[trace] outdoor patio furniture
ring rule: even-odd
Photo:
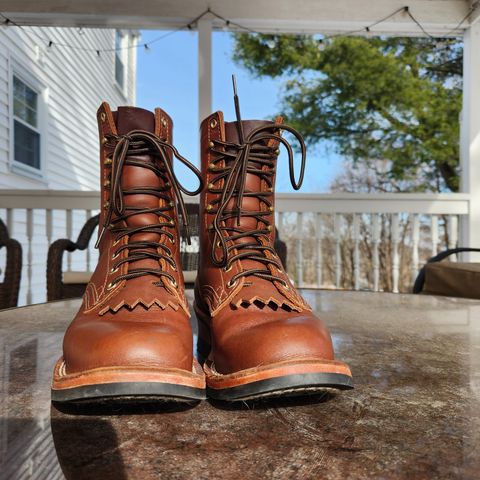
[[[0,309],[15,307],[17,307],[20,284],[22,268],[22,248],[20,244],[17,240],[10,238],[8,230],[4,223],[0,218],[0,249],[5,246],[6,252],[6,259],[3,283],[0,283]]]
[[[478,301],[406,294],[302,290],[302,295],[331,329],[338,355],[350,363],[356,389],[339,393],[265,403],[230,405],[210,401],[175,409],[170,404],[143,404],[136,409],[120,408],[112,413],[108,408],[61,410],[51,403],[50,392],[52,368],[60,353],[64,330],[81,304],[79,299],[44,304],[0,312],[2,347],[0,370],[4,372],[4,394],[0,398],[5,432],[0,467],[4,478],[20,478],[28,465],[34,470],[33,478],[60,479],[203,479],[304,479],[308,480],[353,478],[426,479],[454,478],[477,479],[480,468],[480,436],[480,353],[477,348],[480,329],[480,306]],[[195,333],[197,322],[193,313],[192,324]],[[190,303],[194,292],[187,290]]]
[[[435,295],[442,295],[456,297],[480,299],[480,263],[466,262],[458,262],[442,261],[452,255],[464,252],[480,252],[480,249],[468,248],[455,248],[444,251],[429,259],[426,265],[420,270],[413,287],[413,293],[417,294],[421,293]]]
[[[47,267],[47,297],[48,301],[82,297],[92,272],[82,271],[63,271],[63,257],[65,252],[73,252],[79,250],[84,250],[88,247],[99,220],[99,214],[88,220],[80,232],[76,242],[66,239],[59,239],[52,243],[48,250]],[[192,244],[188,246],[185,229],[182,225],[180,233],[181,239],[181,261],[186,288],[192,288],[196,277],[199,253],[197,240],[200,228],[198,210],[200,206],[196,203],[187,203],[186,208],[189,221],[189,230]],[[287,254],[287,245],[279,238],[277,230],[275,247],[284,266],[286,266]]]
[[[99,214],[88,220],[81,230],[76,242],[74,242],[69,239],[59,239],[52,243],[48,250],[47,265],[47,300],[49,301],[79,297],[83,295],[87,283],[92,272],[69,272],[64,274],[62,269],[64,252],[73,252],[77,250],[85,250],[88,246],[93,233],[98,226],[99,218]]]

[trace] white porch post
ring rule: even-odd
[[[480,22],[477,22],[465,31],[464,39],[463,92],[463,102],[461,128],[461,142],[460,146],[461,164],[461,191],[470,194],[470,211],[468,219],[462,219],[460,242],[460,246],[480,248],[480,55]],[[479,261],[480,254],[470,254],[465,256],[466,261]]]
[[[198,21],[198,93],[199,97],[198,101],[199,125],[203,119],[211,113],[212,107],[212,20],[209,18],[203,18]]]

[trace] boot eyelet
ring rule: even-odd
[[[100,117],[100,118],[103,123],[106,119],[106,114],[103,112],[101,112]]]
[[[121,252],[115,252],[114,254],[113,252],[111,259],[114,260],[119,257],[120,253]]]
[[[116,282],[113,281],[109,283],[106,288],[108,290],[110,290],[115,287],[116,283]]]
[[[210,141],[209,143],[209,147],[212,148],[214,148],[215,145],[213,141]]]
[[[118,239],[117,239],[113,242],[113,246],[114,246],[118,245],[121,241],[121,238]]]
[[[164,127],[166,127],[168,123],[165,117],[162,117],[161,122]]]
[[[271,232],[272,230],[272,226],[271,225],[267,225],[266,229],[267,229],[268,232]]]
[[[168,279],[170,284],[175,288],[179,287],[178,286],[178,284],[175,279]]]
[[[222,243],[219,241],[217,241],[216,246],[218,248],[222,247]]]
[[[230,266],[224,268],[224,272],[228,272],[232,270],[233,266],[234,265],[230,265]]]
[[[169,240],[171,244],[175,244],[175,239],[173,238],[169,238]]]
[[[238,279],[236,279],[233,283],[230,279],[227,283],[227,288],[232,289],[230,288],[234,288],[237,285],[238,281]]]
[[[169,182],[165,182],[164,186],[166,189],[170,189],[171,185]]]
[[[216,171],[217,170],[215,164],[211,163],[210,163],[208,167],[208,170],[212,172]]]
[[[109,140],[105,137],[102,137],[101,142],[102,145],[105,145],[108,141]]]
[[[213,209],[213,206],[210,204],[209,203],[206,207],[206,211],[209,212]]]
[[[276,149],[274,153],[276,154],[274,155],[279,155],[280,153],[280,149]]]
[[[214,128],[218,125],[218,123],[216,119],[217,118],[213,118],[210,123],[210,127],[213,129]]]
[[[116,267],[112,267],[110,270],[111,275],[112,273],[116,273],[119,269],[118,267],[114,268]]]
[[[109,188],[111,183],[109,179],[106,179],[104,182],[104,186],[107,190]]]
[[[209,183],[207,187],[209,191],[210,190],[213,190],[215,187],[213,183]]]
[[[105,208],[103,209],[108,209],[110,205],[108,201],[106,201],[103,206]]]
[[[104,161],[104,165],[111,165],[113,163],[113,159],[112,158],[107,156],[108,157],[105,157]]]
[[[268,211],[273,212],[274,211],[274,207],[273,206],[269,206],[268,209]]]

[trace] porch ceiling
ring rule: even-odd
[[[19,24],[58,26],[75,26],[173,29],[184,25],[208,8],[228,19],[256,31],[273,32],[318,33],[339,33],[365,27],[388,15],[404,6],[409,6],[411,12],[428,32],[434,35],[441,35],[452,31],[467,14],[473,0],[298,0],[294,3],[290,0],[106,0],[94,0],[56,1],[52,0],[2,0],[0,11]],[[373,33],[423,35],[418,26],[404,13],[400,13],[372,29]],[[213,28],[221,28],[224,24],[219,20],[214,20]],[[469,26],[467,21],[461,27]]]

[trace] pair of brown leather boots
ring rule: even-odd
[[[65,334],[62,357],[55,366],[51,399],[60,402],[82,402],[162,400],[191,401],[210,398],[233,401],[284,395],[311,393],[330,387],[344,389],[353,386],[348,365],[335,360],[329,332],[292,285],[274,248],[274,190],[277,158],[281,145],[285,146],[289,158],[291,182],[297,190],[302,182],[305,158],[305,147],[301,135],[278,118],[274,121],[241,121],[238,105],[236,122],[225,122],[221,111],[211,115],[201,123],[201,171],[180,155],[172,143],[172,119],[162,110],[149,111],[132,107],[121,107],[113,113],[105,102],[98,109],[101,170],[101,210],[98,242],[99,262],[85,292],[81,308]],[[198,321],[198,356],[203,366],[194,357],[190,316],[180,264],[179,218],[187,222],[183,195],[200,194],[200,255],[194,307]],[[190,192],[179,183],[173,167],[175,157],[198,177],[200,187]],[[300,142],[302,158],[299,180],[295,179],[292,147],[281,135],[282,130],[290,131]]]

